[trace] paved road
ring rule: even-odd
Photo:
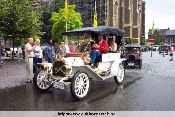
[[[155,51],[152,58],[150,57],[150,53],[143,53],[143,68],[142,70],[130,68],[126,70],[126,76],[123,85],[119,85],[115,84],[114,80],[112,79],[102,82],[91,81],[91,87],[90,92],[87,98],[81,101],[76,101],[71,95],[70,91],[68,86],[65,90],[53,89],[46,93],[41,93],[36,90],[32,85],[21,84],[20,86],[3,89],[0,90],[0,110],[22,110],[20,111],[27,110],[53,110],[58,111],[69,110],[74,111],[79,110],[79,111],[83,110],[96,111],[96,110],[101,111],[109,110],[110,111],[167,111],[175,111],[175,80],[174,74],[175,70],[175,61],[169,62],[169,56],[164,57],[159,55]]]
[[[3,66],[0,66],[0,89],[12,87],[19,86],[22,84],[25,84],[23,83],[27,80],[26,69],[26,65],[24,64],[24,60],[17,60],[17,59],[13,61],[8,58],[7,59],[3,61]]]

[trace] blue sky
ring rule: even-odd
[[[154,19],[154,21],[155,28],[167,28],[169,27],[171,29],[175,29],[175,0],[145,0],[146,2],[146,33],[148,32],[148,28],[149,30],[152,26],[153,22]]]

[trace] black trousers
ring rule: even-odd
[[[33,60],[33,71],[34,73],[38,70],[40,66],[39,67],[38,63],[42,63],[42,58],[38,58],[34,57]]]

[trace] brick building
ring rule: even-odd
[[[69,0],[69,4],[74,4],[76,5],[76,9],[79,13],[80,11],[81,17],[82,15],[83,25],[85,27],[91,27],[93,23],[93,19],[94,7],[95,0]],[[106,17],[105,19],[106,14],[104,13],[106,13],[105,9],[106,11],[105,4],[105,0],[97,0],[97,11],[98,15],[97,13],[98,17],[97,16],[98,20],[98,25],[105,25],[105,21]]]
[[[169,45],[175,45],[175,30],[171,30],[168,28],[166,29],[155,29],[153,36],[154,36],[155,40],[160,39],[158,40],[162,39],[160,40],[164,43],[162,44]],[[151,29],[149,29],[148,35],[148,39],[150,39],[152,36]]]
[[[175,45],[175,30],[167,30],[165,34],[165,39],[164,43],[168,45]]]
[[[40,11],[43,6],[46,6],[51,10],[53,4],[52,4],[54,0],[32,0],[32,5],[35,11]]]
[[[104,25],[109,26],[118,27],[125,30],[126,35],[125,36],[133,39],[133,43],[140,43],[140,39],[141,37],[145,37],[145,2],[141,0],[97,0],[97,4],[98,22],[99,24],[97,25]],[[69,4],[74,4],[78,7],[77,8],[76,10],[81,13],[83,22],[85,27],[90,26],[92,26],[93,22],[93,16],[94,6],[95,0],[69,0]]]

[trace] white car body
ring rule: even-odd
[[[121,53],[105,53],[107,54],[102,54],[102,62],[99,62],[99,64],[97,68],[93,69],[88,65],[85,65],[83,59],[80,57],[65,57],[64,60],[73,70],[76,69],[78,70],[73,72],[76,72],[81,69],[85,70],[86,71],[90,70],[96,74],[96,76],[94,77],[90,75],[92,74],[88,74],[94,79],[98,79],[98,81],[101,77],[101,80],[104,80],[118,75],[118,69],[120,64],[124,64],[122,62],[126,60],[127,59],[124,59],[120,58]],[[51,75],[53,72],[53,68],[52,70],[53,64],[51,63],[43,63],[41,64],[46,65],[48,66],[48,70],[50,73]],[[110,70],[110,74],[109,75],[104,77],[99,75],[103,72],[107,72],[108,71]],[[73,76],[70,74],[74,74],[75,73],[71,73],[72,71],[72,69],[70,73],[69,76],[65,77],[62,78],[66,79],[70,79],[68,78]],[[58,79],[62,79],[60,76]],[[64,80],[59,81],[61,82]],[[56,77],[55,75],[54,77]]]

